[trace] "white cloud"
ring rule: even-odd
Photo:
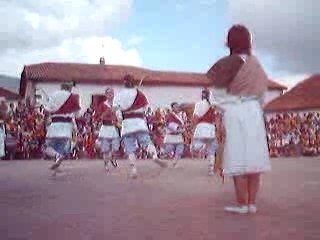
[[[87,38],[76,38],[64,40],[60,45],[43,49],[31,49],[23,51],[17,50],[8,51],[6,54],[0,55],[0,73],[16,76],[20,76],[24,65],[43,62],[68,62],[91,63],[99,63],[100,56],[104,56],[107,64],[120,64],[138,66],[142,66],[142,61],[137,50],[133,48],[125,49],[124,48],[119,40],[109,37],[91,37]]]
[[[79,62],[98,63],[99,58],[102,54],[102,44],[104,44],[104,53],[107,63],[114,64],[124,64],[141,65],[142,61],[136,49],[133,48],[125,49],[122,45],[120,41],[111,37],[106,34],[108,29],[122,21],[127,19],[133,4],[133,0],[47,0],[43,1],[31,0],[0,0],[0,72],[17,76],[21,73],[23,65],[28,64],[46,61],[60,61]]]
[[[319,21],[320,23],[320,1],[310,0],[267,0],[228,0],[228,15],[233,23],[242,23],[248,26],[253,33],[254,39],[254,43],[257,49],[267,54],[271,55],[274,61],[277,71],[287,71],[294,74],[309,73],[314,73],[319,72],[320,52],[319,44],[320,40]]]
[[[43,1],[31,0],[2,0],[0,3],[0,39],[4,39],[0,43],[0,50],[5,50],[11,48],[18,49],[35,48],[39,48],[58,45],[67,38],[74,37],[101,36],[105,35],[107,29],[121,19],[126,19],[131,9],[133,0],[47,0]]]
[[[129,46],[134,46],[142,44],[145,40],[146,39],[142,36],[133,36],[129,38],[128,43]]]

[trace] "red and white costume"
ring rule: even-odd
[[[5,143],[6,133],[6,129],[4,119],[3,120],[1,116],[0,117],[0,158],[4,157],[5,155]]]
[[[51,123],[47,131],[47,138],[67,138],[72,139],[72,132],[75,124],[74,119],[76,113],[81,109],[79,101],[79,96],[71,93],[71,92],[63,90],[58,90],[51,98],[50,96],[48,101],[44,104],[45,109],[51,113]]]
[[[121,135],[123,139],[124,147],[125,151],[128,155],[129,160],[131,168],[131,173],[132,177],[137,176],[137,171],[135,165],[135,159],[136,161],[135,153],[137,149],[137,144],[146,149],[147,152],[152,155],[153,160],[160,165],[160,164],[164,165],[157,158],[157,154],[155,146],[154,146],[150,137],[146,119],[145,112],[149,104],[148,100],[144,94],[139,90],[135,88],[125,88],[116,95],[114,99],[113,106],[117,108],[121,111],[123,120],[122,123]]]
[[[216,132],[214,121],[215,123],[215,112],[214,110],[208,102],[207,100],[203,100],[196,103],[194,111],[194,116],[198,118],[199,119],[197,124],[196,127],[193,138],[196,139],[211,139],[215,138],[215,130]]]
[[[99,131],[99,133],[98,137],[101,138],[105,138],[110,139],[119,138],[119,133],[117,127],[115,126],[115,122],[116,118],[115,114],[112,110],[112,107],[106,100],[98,105],[98,107],[95,113],[95,115],[100,116],[102,116],[102,125]]]
[[[135,88],[125,88],[115,96],[113,104],[114,107],[119,107],[123,115],[122,128],[121,132],[121,136],[124,136],[128,134],[139,132],[149,132],[148,125],[147,127],[145,116],[145,111],[149,103],[149,102],[145,95],[139,90]]]
[[[167,114],[166,119],[166,133],[164,141],[165,144],[182,144],[184,143],[182,133],[178,133],[178,128],[182,128],[184,124],[182,117],[177,114],[173,112],[171,112]]]

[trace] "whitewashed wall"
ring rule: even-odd
[[[170,106],[170,102],[171,103],[175,101],[181,103],[193,103],[200,100],[202,87],[176,86],[151,86],[143,87],[139,88],[146,94],[148,98],[150,103],[153,108]],[[111,85],[85,84],[77,84],[73,91],[75,93],[79,94],[82,108],[82,112],[86,110],[90,106],[93,94],[103,94],[107,87],[112,87],[116,93],[124,87],[117,85]],[[43,89],[48,95],[52,94],[55,91],[60,89],[60,84],[54,83],[37,83],[35,87]]]
[[[203,88],[199,86],[145,86],[147,87],[142,86],[140,89],[146,94],[153,108],[162,107],[168,107],[171,103],[175,101],[179,103],[194,103],[200,100],[201,96],[201,92]],[[92,99],[92,94],[103,94],[107,87],[112,87],[116,93],[124,87],[120,85],[111,85],[85,84],[77,84],[73,91],[75,93],[79,94],[82,108],[82,111],[84,111],[90,106]],[[49,95],[55,91],[60,89],[60,84],[56,83],[38,83],[33,87],[42,89]],[[277,97],[280,97],[281,91],[277,90],[273,90],[267,92],[264,100],[265,104]],[[27,93],[32,94],[32,88],[29,84]]]

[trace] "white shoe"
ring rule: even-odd
[[[247,206],[228,206],[223,209],[227,212],[242,214],[248,214],[249,210],[249,207]]]
[[[213,170],[209,170],[208,172],[208,176],[214,176],[214,171]]]
[[[254,214],[257,212],[257,208],[255,204],[249,204],[248,207],[248,212]]]

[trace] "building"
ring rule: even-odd
[[[269,102],[264,108],[265,113],[267,116],[271,116],[277,113],[297,112],[302,114],[305,112],[320,112],[320,74],[316,74],[304,80],[298,84],[289,91],[277,98]]]
[[[11,103],[12,103],[16,104],[21,98],[22,97],[18,94],[6,89],[2,87],[0,87],[0,101],[4,101],[3,100],[10,104]]]
[[[131,74],[137,79],[141,79],[141,89],[145,92],[148,97],[152,107],[167,107],[174,101],[181,103],[194,103],[200,99],[201,90],[205,87],[212,89],[212,85],[205,73],[178,72],[170,71],[158,71],[131,66],[109,65],[104,64],[103,59],[100,59],[100,64],[59,63],[44,63],[29,65],[25,66],[21,75],[20,91],[20,95],[24,97],[30,96],[31,100],[36,100],[36,95],[39,99],[44,92],[48,94],[58,89],[63,82],[70,81],[74,81],[76,85],[74,92],[80,95],[80,100],[84,111],[91,103],[95,104],[104,92],[106,87],[111,87],[115,89],[115,93],[123,87],[123,77],[127,74]],[[285,87],[275,82],[270,80],[269,85],[270,90],[266,96],[266,100],[271,99],[282,94]]]

